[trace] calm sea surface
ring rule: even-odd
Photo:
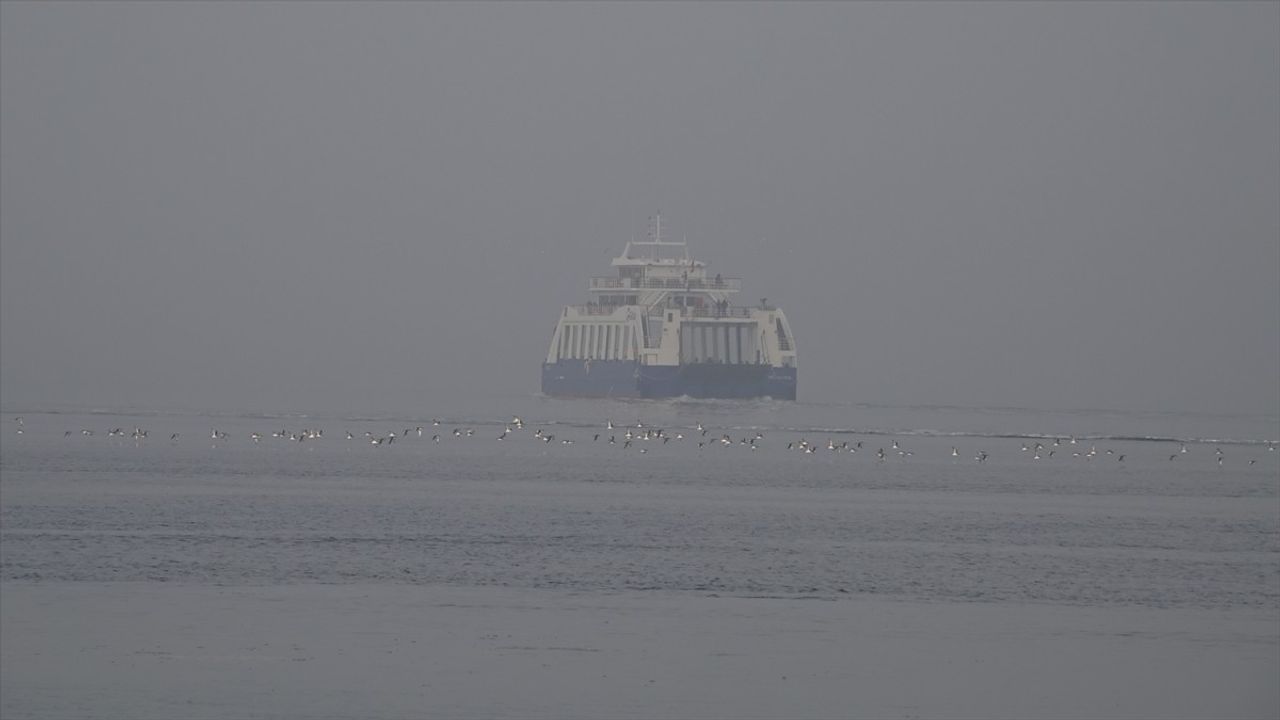
[[[595,592],[656,590],[742,596],[813,597],[878,596],[922,600],[1223,608],[1275,608],[1280,602],[1280,459],[1278,418],[1255,417],[775,403],[573,401],[517,398],[430,410],[415,418],[27,410],[0,414],[0,579],[29,581],[125,581],[226,584],[372,583],[559,588]],[[289,439],[310,430],[323,434],[306,440]]]

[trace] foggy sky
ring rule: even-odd
[[[1280,406],[1280,3],[883,4],[623,4],[4,3],[0,7],[0,402],[11,409],[55,404],[276,411],[416,411],[469,395],[532,395],[561,305],[585,302],[587,276],[611,274],[608,262],[655,211],[716,272],[744,278],[743,305],[765,297],[785,308],[797,338],[800,400],[1064,408],[1104,408],[1275,414]]]

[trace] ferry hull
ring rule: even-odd
[[[748,364],[721,364],[713,363],[672,366],[642,365],[634,361],[562,360],[543,364],[542,379],[542,393],[552,396],[638,398],[663,398],[687,396],[697,398],[738,399],[769,397],[776,399],[796,400],[797,369]]]

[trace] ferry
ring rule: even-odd
[[[589,278],[590,302],[563,307],[542,370],[542,393],[558,397],[667,398],[673,397],[795,400],[797,385],[796,345],[785,312],[763,299],[756,305],[734,305],[732,299],[741,289],[741,279],[710,272],[706,263],[690,258],[687,242],[664,240],[661,215],[651,218],[647,241],[628,241],[621,255],[611,260],[617,276]]]

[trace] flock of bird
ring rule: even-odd
[[[625,449],[637,444],[639,453],[647,453],[649,443],[664,445],[672,441],[686,441],[683,432],[668,433],[665,429],[645,426],[642,422],[622,427],[608,420],[600,431],[592,432],[591,442],[618,445]],[[1088,461],[1105,456],[1123,464],[1128,456],[1113,449],[1098,450],[1092,442],[1087,449],[1073,436],[1045,438],[1047,442],[1021,443],[1020,453],[1036,461],[1052,459],[1059,454]],[[872,452],[878,464],[894,458],[905,460],[914,456],[916,452],[902,447],[898,439],[892,439],[888,452],[883,446],[870,451],[864,440],[842,441],[827,439],[825,443],[815,443],[802,438],[786,443],[786,450],[806,454],[825,452],[854,454],[867,451]],[[431,420],[431,432],[419,425],[378,435],[368,430],[359,436],[349,431],[345,431],[346,442],[359,441],[375,446],[390,446],[398,440],[426,438],[429,431],[431,442],[441,443],[441,433],[454,438],[471,438],[477,434],[474,428],[455,427],[450,431],[438,431],[441,420]],[[756,452],[764,446],[764,434],[758,431],[734,439],[727,431],[711,435],[711,430],[699,422],[694,426],[689,441],[696,442],[699,450],[709,447],[740,447]],[[280,429],[269,433],[270,439],[300,443],[324,439],[324,430],[305,428],[298,431]],[[107,437],[131,439],[139,445],[149,437],[149,431],[135,425],[131,430],[117,426],[106,431]],[[574,445],[576,439],[558,437],[538,426],[531,431],[532,439],[548,444]],[[518,437],[527,424],[518,416],[514,416],[494,439],[502,441]],[[231,434],[215,428],[208,435],[214,447],[232,440]],[[1187,443],[1179,443],[1179,449],[1167,458],[1173,462],[1189,452]],[[986,450],[978,450],[972,457],[973,462],[984,463],[991,457]],[[254,431],[247,436],[252,443],[261,443],[269,434]],[[1216,465],[1223,466],[1226,455],[1221,447],[1215,447]],[[25,420],[20,416],[15,418],[17,435],[25,434]],[[958,447],[952,446],[949,453],[954,462],[962,458]],[[80,429],[79,434],[86,437],[96,435],[93,429]],[[170,434],[170,442],[178,443],[181,433]],[[1275,452],[1277,443],[1267,442],[1267,451]],[[76,434],[66,429],[64,439]],[[1247,465],[1256,465],[1256,458],[1251,458]]]

